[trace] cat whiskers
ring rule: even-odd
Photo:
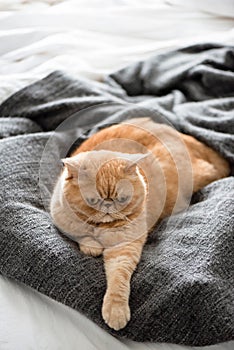
[[[90,223],[96,223],[94,224],[102,223],[102,219],[104,219],[106,215],[108,215],[114,220],[112,221],[118,220],[122,220],[126,221],[130,223],[131,221],[127,216],[119,212],[118,213],[114,211],[112,212],[107,213],[105,212],[101,212],[96,214],[92,216],[87,218],[87,219],[84,223],[84,225]]]
[[[132,222],[131,221],[127,216],[120,212],[116,213],[118,212],[113,212],[115,213],[112,213],[111,217],[117,220],[123,220],[128,222]]]
[[[91,222],[95,223],[99,223],[100,221],[106,214],[102,213],[103,215],[100,215],[101,213],[98,213],[90,217],[88,217],[84,224],[86,223],[90,223],[88,222],[93,223]]]

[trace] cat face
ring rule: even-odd
[[[100,224],[123,225],[133,220],[142,212],[147,194],[147,187],[145,179],[138,167],[138,161],[146,156],[141,154],[136,155],[126,154],[108,151],[93,151],[81,153],[73,157],[64,159],[65,168],[64,195],[70,208],[79,218],[88,223],[95,225]]]

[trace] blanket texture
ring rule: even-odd
[[[106,284],[102,258],[94,258],[83,255],[76,244],[65,237],[54,227],[47,210],[49,197],[60,168],[59,159],[65,156],[71,148],[105,125],[113,124],[132,117],[149,116],[157,122],[171,123],[177,130],[194,136],[220,152],[234,168],[234,48],[211,44],[203,44],[163,53],[142,62],[136,63],[109,76],[102,82],[94,82],[83,79],[76,80],[60,72],[56,72],[13,95],[0,106],[0,176],[1,180],[0,243],[0,271],[3,275],[25,284],[83,313],[113,335],[140,341],[159,341],[201,346],[234,339],[234,183],[233,176],[212,183],[194,195],[190,207],[184,212],[162,221],[150,236],[145,246],[141,260],[132,278],[131,285],[130,306],[132,314],[131,320],[124,330],[116,332],[108,328],[102,320],[101,309]]]

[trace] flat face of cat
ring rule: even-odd
[[[138,161],[146,155],[139,154],[126,154],[108,151],[91,151],[82,153],[70,158],[63,159],[65,167],[64,171],[65,178],[63,190],[65,198],[70,208],[81,220],[92,225],[98,225],[102,224],[105,226],[115,226],[123,225],[132,221],[143,211],[147,193],[147,186],[145,180],[138,167]]]

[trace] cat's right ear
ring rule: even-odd
[[[69,180],[75,178],[77,178],[78,175],[77,162],[73,162],[75,161],[71,158],[63,158],[65,159],[61,159],[62,163],[66,169],[66,176],[65,180]]]

